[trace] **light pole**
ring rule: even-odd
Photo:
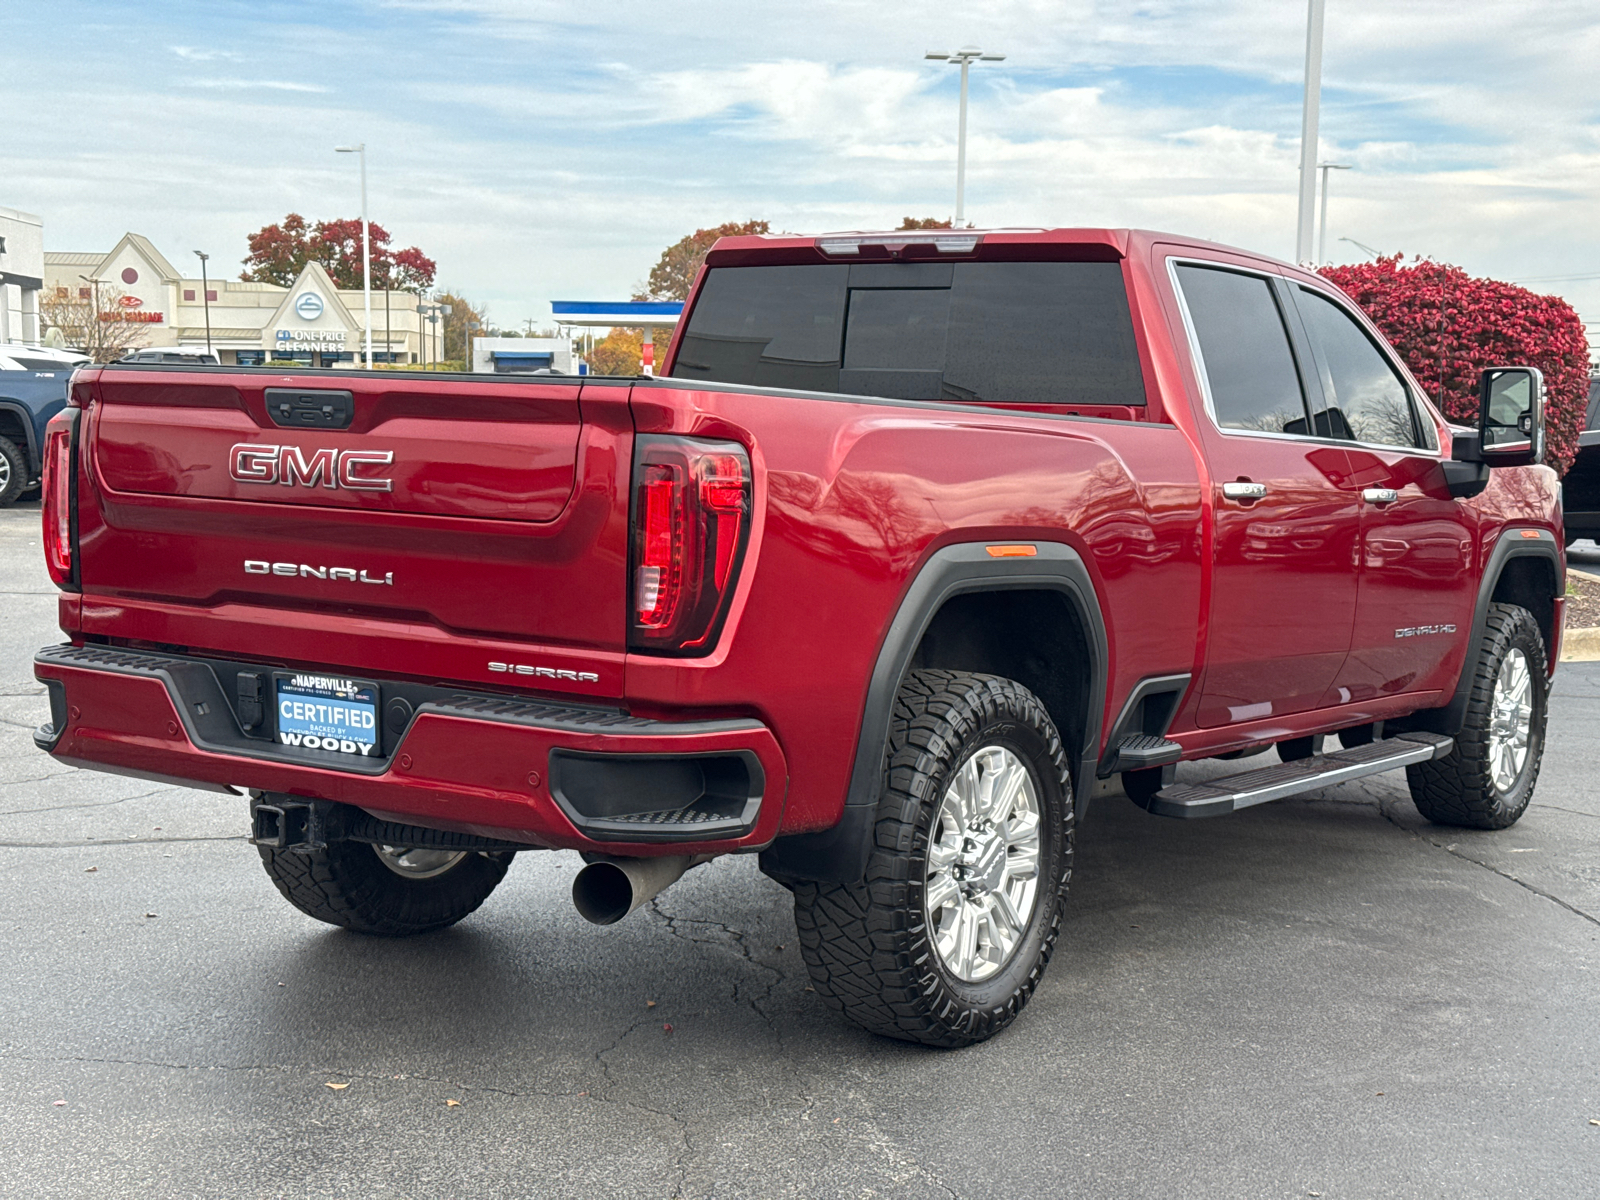
[[[86,333],[86,341],[93,343],[93,348],[86,344],[83,348],[85,352],[89,353],[98,360],[100,346],[99,333],[99,326],[101,321],[100,306],[98,298],[98,280],[80,274],[78,278],[91,284],[92,292],[93,318]]]
[[[1003,61],[1006,56],[999,54],[988,54],[975,47],[964,47],[954,53],[942,52],[925,52],[925,59],[960,64],[960,87],[956,205],[953,227],[961,227],[964,220],[964,187],[969,66],[973,61]]]
[[[465,327],[464,334],[465,350],[465,370],[470,373],[473,371],[473,356],[471,348],[471,343],[473,331],[482,329],[481,323],[467,318],[464,322]]]
[[[1381,252],[1352,238],[1346,237],[1341,237],[1337,240],[1351,243],[1363,251],[1371,255],[1374,259],[1378,259],[1382,257]]]
[[[202,295],[205,311],[206,344],[208,355],[212,352],[211,334],[209,322],[209,294],[207,270],[209,255],[197,250],[193,251],[201,261],[202,269]]]
[[[1322,173],[1319,214],[1318,265],[1326,263],[1326,227],[1328,188],[1328,179],[1330,171],[1352,169],[1352,165],[1329,162],[1318,163],[1318,168]]]
[[[1295,261],[1302,264],[1308,260],[1311,252],[1316,191],[1315,169],[1317,161],[1323,22],[1325,0],[1309,0],[1305,70],[1299,194]]]
[[[367,192],[365,154],[365,147],[362,143],[354,146],[335,147],[337,153],[357,153],[360,159],[361,195],[361,211],[363,254],[364,325],[366,369],[373,369],[370,257],[370,240],[367,213]]]

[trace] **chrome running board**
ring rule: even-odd
[[[1155,815],[1182,818],[1209,817],[1307,792],[1318,788],[1444,757],[1454,748],[1452,737],[1422,732],[1401,734],[1365,745],[1199,783],[1171,784],[1156,792],[1140,805]]]

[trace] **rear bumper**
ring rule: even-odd
[[[57,646],[35,656],[35,675],[49,690],[53,720],[34,735],[41,748],[73,765],[212,789],[259,789],[352,804],[381,818],[547,847],[602,851],[614,855],[752,850],[770,844],[779,829],[787,786],[787,764],[772,732],[756,720],[660,722],[605,709],[562,706],[522,697],[438,690],[416,705],[405,728],[386,740],[382,757],[353,760],[333,753],[283,746],[242,729],[214,664],[203,659],[94,646]]]

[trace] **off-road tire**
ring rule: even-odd
[[[9,439],[0,436],[0,482],[0,507],[9,506],[20,497],[30,480],[28,464],[26,454]]]
[[[1545,736],[1547,693],[1545,670],[1547,652],[1540,627],[1531,612],[1519,606],[1497,603],[1489,605],[1487,624],[1474,669],[1464,723],[1451,753],[1440,760],[1408,766],[1407,777],[1412,798],[1421,815],[1436,824],[1490,830],[1508,828],[1520,818],[1530,801],[1540,768]],[[1512,649],[1520,649],[1526,657],[1532,680],[1532,709],[1526,761],[1510,787],[1503,792],[1494,784],[1489,757],[1490,728],[1495,690],[1501,666]]]
[[[996,676],[927,669],[910,674],[894,705],[884,781],[876,814],[874,844],[862,884],[798,882],[793,888],[800,949],[817,993],[826,1003],[872,1033],[939,1047],[958,1047],[984,1041],[1016,1019],[1039,983],[1057,940],[1072,867],[1074,824],[1071,782],[1059,733],[1041,702],[1025,686]],[[929,935],[923,895],[930,830],[952,776],[977,749],[998,744],[1014,752],[1032,776],[1040,807],[1039,883],[1032,915],[1010,959],[991,977],[977,984],[963,981],[945,969]]]
[[[371,844],[337,840],[320,851],[306,852],[257,846],[266,871],[281,894],[299,910],[312,918],[359,933],[387,937],[402,937],[434,931],[455,924],[475,911],[503,879],[515,854],[507,852],[471,852],[443,874],[427,879],[406,879],[384,864]]]

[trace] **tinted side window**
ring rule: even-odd
[[[1406,385],[1356,320],[1329,299],[1303,287],[1298,290],[1298,303],[1307,333],[1324,360],[1334,391],[1330,400],[1340,408],[1354,440],[1376,444],[1412,447],[1418,446],[1417,428]]]
[[[1144,405],[1143,379],[1120,264],[1063,262],[935,263],[930,262],[718,268],[711,270],[686,325],[672,373],[675,377],[907,399],[1024,404]]]
[[[1257,276],[1199,266],[1181,265],[1176,270],[1197,338],[1217,422],[1222,428],[1279,433],[1306,434],[1309,429],[1300,381],[1284,320],[1269,280]]]

